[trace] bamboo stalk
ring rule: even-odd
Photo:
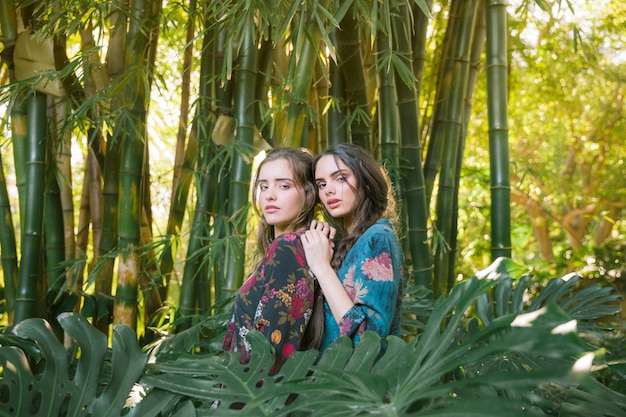
[[[18,282],[16,294],[14,325],[28,318],[41,316],[43,307],[41,290],[42,266],[42,243],[44,209],[46,157],[46,130],[47,122],[46,113],[47,95],[40,93],[36,93],[27,99],[28,128],[27,137],[28,157],[26,173],[25,204],[23,223],[23,233],[21,245],[21,258],[27,262],[21,262],[18,278]]]
[[[467,88],[469,68],[469,55],[477,4],[477,0],[461,1],[458,35],[455,39],[454,50],[454,63],[451,75],[452,80],[448,97],[442,133],[445,144],[443,148],[443,161],[439,178],[439,186],[437,196],[437,210],[436,226],[445,243],[436,247],[434,261],[436,282],[434,288],[435,295],[444,294],[449,290],[448,285],[454,273],[454,269],[450,267],[449,256],[451,256],[451,242],[456,239],[456,228],[454,228],[454,218],[458,215],[455,211],[455,200],[457,164],[460,164],[459,153],[462,145],[461,136],[463,125],[464,98]]]
[[[508,130],[508,83],[507,38],[508,34],[507,23],[506,1],[496,0],[486,0],[486,62],[489,133],[491,205],[491,256],[493,261],[499,257],[511,257],[510,195],[511,191],[509,171]]]
[[[364,69],[365,68],[361,50],[363,44],[360,34],[358,21],[355,17],[353,12],[348,12],[341,22],[341,30],[337,31],[337,58],[344,77],[345,89],[344,101],[347,106],[347,113],[350,114],[348,130],[350,134],[351,142],[360,145],[366,149],[371,150],[371,130],[370,108],[367,91],[367,84]]]
[[[14,315],[15,301],[15,295],[17,284],[18,273],[17,254],[15,232],[12,219],[11,207],[7,190],[2,159],[0,156],[0,212],[2,216],[2,221],[0,221],[0,259],[2,267],[4,281],[5,293],[6,312],[8,316],[8,322],[12,324]],[[4,150],[0,155],[5,154]]]
[[[411,278],[413,283],[423,285],[428,288],[432,288],[433,270],[430,248],[428,241],[428,226],[429,216],[422,164],[419,119],[418,87],[422,82],[417,76],[408,80],[397,82],[396,86],[399,114],[401,151],[400,168],[402,183],[402,200],[407,223],[408,251],[411,264]],[[412,45],[410,41],[410,31],[409,12],[407,3],[402,3],[398,8],[398,13],[394,19],[395,28],[394,45],[397,45],[395,53],[404,64],[406,69],[414,69]],[[416,46],[424,50],[426,38],[422,36],[423,43]],[[419,34],[427,32],[425,27],[418,27]],[[396,70],[396,79],[402,79]]]
[[[256,26],[250,22],[242,36],[235,83],[234,113],[237,122],[236,139],[238,151],[234,153],[229,190],[227,215],[232,222],[231,234],[233,243],[230,247],[230,252],[227,256],[225,280],[217,287],[216,295],[217,299],[232,295],[240,286],[243,281],[247,214],[249,205],[248,198],[251,175],[251,152],[253,147],[254,131],[254,109],[252,105],[255,95],[255,89],[257,65],[257,39]]]

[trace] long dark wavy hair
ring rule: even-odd
[[[335,219],[322,207],[326,220],[337,229],[340,239],[336,244],[331,264],[337,272],[347,253],[352,247],[356,241],[367,229],[381,218],[387,218],[393,225],[397,223],[396,205],[390,180],[386,172],[369,152],[357,145],[351,144],[337,144],[320,153],[313,162],[313,171],[315,171],[318,162],[322,157],[330,155],[337,161],[341,160],[353,173],[356,179],[356,189],[348,183],[356,195],[353,211],[351,229],[347,231],[343,219]]]

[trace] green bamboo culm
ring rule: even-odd
[[[5,0],[0,3],[0,41],[6,49],[14,46],[17,38],[17,18],[14,0]]]
[[[45,243],[46,265],[48,284],[48,289],[52,291],[52,296],[56,297],[63,286],[64,275],[63,270],[63,263],[65,260],[65,250],[63,212],[59,184],[53,174],[47,186],[46,196],[44,225],[45,235]]]
[[[119,200],[119,180],[120,174],[121,140],[117,137],[112,137],[107,142],[107,150],[104,165],[102,192],[102,228],[98,247],[97,262],[98,268],[94,271],[95,277],[95,292],[106,296],[111,295],[115,259],[112,255],[117,247],[118,208]],[[105,333],[108,333],[108,322],[106,317],[101,320],[96,320],[95,326]]]
[[[147,43],[147,25],[149,13],[149,1],[135,1],[132,6],[129,30],[129,44],[126,51],[126,66],[130,73],[124,88],[124,105],[126,114],[118,128],[121,135],[121,159],[119,185],[118,220],[118,242],[120,253],[118,260],[118,276],[114,312],[114,324],[124,324],[134,329],[137,327],[137,302],[139,275],[141,267],[138,249],[140,242],[140,235],[142,216],[142,185],[146,139],[145,130],[148,87],[145,71],[146,60],[144,55]]]
[[[434,264],[436,280],[434,288],[435,295],[447,293],[449,284],[454,274],[453,262],[449,258],[455,256],[451,249],[451,242],[456,239],[456,229],[452,220],[457,215],[454,211],[456,204],[455,200],[457,164],[461,163],[460,151],[463,147],[463,121],[464,101],[467,88],[469,69],[469,56],[478,0],[461,1],[458,24],[459,24],[457,35],[454,39],[453,53],[454,61],[451,74],[452,80],[444,117],[445,122],[442,128],[442,134],[445,142],[437,196],[437,213],[436,226],[445,244],[437,245],[435,252]]]
[[[477,76],[479,72],[485,36],[484,2],[479,0],[478,10],[477,10],[470,54],[470,66],[464,102],[463,119],[457,158],[461,161],[464,153],[468,127],[471,113],[473,93]],[[455,175],[454,207],[453,212],[458,214],[459,200],[459,192],[461,180],[462,163],[458,163]],[[449,270],[454,270],[458,256],[456,255],[458,243],[454,238],[450,243],[450,250],[451,256],[448,257]],[[448,274],[448,288],[451,288],[455,283],[455,276],[452,274]],[[458,216],[453,216],[452,221],[452,230],[458,230]]]
[[[28,129],[26,134],[28,159],[26,164],[25,213],[23,220],[23,233],[20,252],[23,259],[29,261],[21,263],[18,276],[18,282],[16,294],[14,324],[19,323],[27,318],[38,317],[44,313],[39,309],[43,305],[42,282],[38,282],[44,277],[42,270],[42,245],[45,191],[46,161],[46,130],[47,124],[46,111],[47,95],[38,92],[27,98],[27,111]]]
[[[395,195],[400,196],[399,166],[400,134],[399,130],[400,128],[399,115],[393,67],[391,61],[388,59],[391,55],[391,40],[389,36],[380,32],[376,39],[376,48],[379,58],[377,64],[378,94],[378,112],[379,128],[378,126],[380,150],[381,154],[380,159],[387,171],[394,189]]]
[[[347,128],[351,142],[359,145],[371,151],[371,127],[370,108],[367,93],[367,83],[364,70],[365,66],[361,49],[363,44],[360,33],[358,21],[354,13],[352,6],[341,22],[341,30],[337,30],[337,57],[343,76],[345,88],[343,103],[348,105],[346,112],[350,115]]]
[[[410,21],[408,5],[404,3],[398,7],[398,14],[394,16],[395,29],[394,34],[396,55],[403,64],[399,69],[396,65],[396,87],[399,113],[401,153],[400,168],[402,188],[402,203],[403,211],[406,222],[411,269],[411,278],[413,283],[422,285],[428,288],[432,288],[433,272],[430,248],[428,241],[428,221],[429,217],[422,164],[419,115],[418,87],[421,82],[411,71],[414,67],[413,60],[414,53],[411,46],[410,37]],[[421,34],[426,32],[426,26],[415,28]],[[424,49],[425,36],[422,36],[423,42],[418,47]],[[421,16],[425,16],[421,10],[416,10]]]
[[[115,262],[114,254],[117,247],[120,166],[122,143],[120,129],[115,129],[106,140],[106,155],[103,166],[103,175],[102,196],[103,200],[102,221],[102,228],[96,262],[97,266],[95,273],[95,291],[106,296],[111,295]],[[112,80],[123,80],[124,62],[124,52],[127,38],[126,34],[127,18],[121,7],[112,7],[110,20],[112,25],[110,44],[107,53],[107,71]],[[124,92],[123,88],[116,86],[116,93],[111,99],[109,105],[111,114],[123,114],[120,110]],[[95,321],[95,325],[104,333],[108,335],[108,317],[104,316]],[[115,123],[122,123],[119,116]],[[103,131],[103,135],[107,133]]]
[[[345,78],[336,60],[330,59],[328,73],[330,85],[328,91],[329,100],[326,118],[326,131],[327,142],[319,144],[317,151],[336,144],[348,142],[348,133],[346,112],[345,105]],[[336,43],[338,28],[331,32],[330,37],[332,41]]]
[[[28,99],[20,98],[11,103],[11,111],[10,115],[11,119],[12,143],[13,147],[13,156],[16,180],[16,186],[18,191],[19,207],[19,212],[20,218],[24,218],[26,207],[26,192],[27,174],[26,170],[27,166],[26,162],[28,149],[27,148],[28,140],[26,136],[28,131],[27,103]],[[21,233],[23,233],[23,228],[24,224],[20,222]]]
[[[209,234],[211,193],[210,186],[212,179],[210,175],[211,148],[210,135],[209,135],[211,124],[209,123],[212,112],[212,94],[213,88],[212,75],[214,71],[213,47],[218,48],[219,41],[213,46],[211,31],[207,31],[204,37],[200,56],[199,99],[191,135],[197,143],[197,147],[196,200],[188,243],[186,260],[184,265],[177,312],[176,331],[181,331],[191,326],[190,315],[197,313],[197,291],[201,272],[202,258]]]
[[[487,94],[489,137],[490,171],[491,203],[491,256],[493,261],[499,257],[511,257],[512,252],[511,243],[509,155],[508,144],[508,124],[507,117],[508,111],[507,38],[508,34],[507,23],[506,1],[496,0],[486,0],[486,56]]]
[[[14,323],[15,301],[17,295],[18,277],[19,272],[18,265],[16,237],[8,194],[2,165],[0,160],[0,176],[2,183],[0,191],[0,197],[3,217],[0,226],[0,255],[4,278],[6,311],[9,323]],[[10,121],[15,173],[19,204],[20,218],[24,219],[26,195],[25,191],[26,179],[27,132],[28,128],[26,100],[18,97],[10,103]],[[6,50],[2,52],[12,51],[16,41],[17,33],[17,25],[15,9],[15,5],[13,1],[0,2],[0,40]],[[14,81],[14,71],[9,67],[9,74],[12,81]],[[22,236],[24,223],[20,222]],[[8,155],[3,149],[0,155]]]
[[[224,282],[217,286],[216,299],[230,296],[242,285],[245,266],[244,263],[247,215],[249,206],[248,198],[251,176],[251,162],[254,133],[254,108],[253,104],[255,93],[257,58],[258,51],[256,26],[251,22],[246,27],[242,36],[235,79],[234,113],[237,124],[236,133],[236,150],[233,156],[233,162],[229,188],[229,196],[227,213],[232,223],[231,232],[233,243],[227,247]]]
[[[318,47],[321,36],[319,27],[315,23],[303,25],[305,26],[298,31],[295,56],[299,57],[294,64],[294,60],[290,61],[294,65],[292,78],[293,89],[288,106],[288,122],[286,126],[286,131],[279,140],[281,145],[294,146],[308,146],[306,123],[309,92],[311,86],[313,71],[317,57]]]
[[[5,306],[10,324],[13,320],[15,304],[15,292],[17,284],[18,271],[17,260],[17,252],[15,236],[15,232],[12,219],[11,206],[7,190],[6,183],[1,155],[7,154],[2,149],[3,146],[0,144],[0,176],[0,210],[2,217],[0,224],[0,260],[3,273],[5,293]]]
[[[187,139],[188,117],[191,85],[190,74],[191,74],[194,48],[195,25],[197,10],[197,0],[191,0],[189,4],[188,17],[186,25],[186,42],[183,57],[183,75],[181,85],[181,95],[180,118],[177,135],[177,141],[170,207],[166,232],[169,241],[164,248],[159,267],[161,276],[163,277],[165,288],[169,287],[169,282],[175,282],[174,261],[174,246],[180,235],[190,188],[193,177],[193,164],[197,148],[195,132],[190,133]]]

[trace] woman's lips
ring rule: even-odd
[[[330,198],[332,199],[328,199],[326,203],[329,209],[334,209],[340,206],[341,202],[341,200],[334,198]]]

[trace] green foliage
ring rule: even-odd
[[[544,288],[534,289],[530,276],[520,276],[520,268],[509,260],[500,259],[489,268],[469,280],[456,285],[448,295],[432,300],[428,291],[421,286],[406,290],[404,308],[407,335],[403,338],[393,336],[383,340],[369,331],[355,347],[345,336],[320,355],[314,350],[295,352],[276,375],[268,375],[275,356],[264,336],[254,331],[248,336],[253,349],[250,363],[240,364],[238,353],[222,352],[220,347],[227,316],[222,310],[183,332],[167,337],[151,346],[151,361],[138,347],[134,332],[126,326],[116,326],[111,350],[106,347],[106,338],[81,315],[69,313],[59,316],[60,324],[76,344],[66,352],[45,320],[26,319],[9,334],[0,335],[0,360],[3,371],[0,381],[0,416],[139,416],[143,417],[190,416],[344,416],[367,415],[402,416],[584,416],[626,416],[626,397],[623,385],[625,365],[622,334],[608,332],[596,320],[619,311],[614,290],[594,285],[582,287],[579,275],[552,279]],[[610,356],[600,348],[604,347],[613,350]]]
[[[129,327],[119,326],[114,329],[112,350],[107,349],[107,338],[90,324],[83,316],[71,312],[59,316],[59,322],[68,335],[77,343],[68,353],[47,323],[40,319],[27,319],[13,329],[13,335],[1,335],[0,359],[3,370],[0,394],[0,416],[39,416],[44,417],[67,416],[119,416],[132,387],[144,370],[147,357],[138,346],[135,333]]]
[[[221,356],[199,353],[181,356],[171,361],[150,365],[141,382],[147,393],[131,415],[152,416],[177,415],[181,407],[195,407],[195,415],[325,416],[380,415],[460,416],[542,415],[597,416],[605,415],[598,404],[611,399],[611,416],[626,415],[625,397],[590,378],[588,372],[593,355],[585,352],[593,349],[578,335],[571,317],[577,318],[582,333],[602,330],[591,323],[600,315],[615,313],[619,307],[609,304],[618,297],[609,290],[594,286],[578,291],[575,287],[576,279],[554,279],[532,303],[523,302],[530,281],[526,276],[517,282],[508,274],[517,267],[509,261],[500,260],[480,276],[456,285],[448,297],[440,297],[433,306],[427,302],[411,304],[413,311],[431,312],[419,335],[408,342],[396,337],[382,339],[368,332],[354,348],[347,338],[342,338],[317,359],[314,351],[296,352],[276,376],[266,375],[275,358],[265,340],[258,332],[252,335],[253,356],[249,364],[240,364],[237,354],[227,353]],[[425,295],[424,291],[416,290],[415,294]]]

